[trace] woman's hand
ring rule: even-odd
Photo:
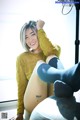
[[[37,23],[37,28],[38,30],[43,28],[43,27],[45,23],[44,21],[40,20],[38,20]]]
[[[23,114],[18,114],[16,118],[16,120],[23,120]]]

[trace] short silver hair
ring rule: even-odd
[[[34,21],[29,21],[29,23],[25,23],[22,27],[20,33],[20,40],[23,47],[23,49],[24,47],[26,51],[29,51],[29,48],[26,43],[25,38],[25,31],[30,28],[36,31],[37,31],[36,24],[36,22]]]

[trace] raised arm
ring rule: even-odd
[[[38,21],[37,22],[38,36],[40,46],[45,56],[54,55],[56,55],[58,58],[60,55],[61,49],[59,45],[53,45],[47,36],[44,30],[43,31],[43,27],[45,23],[45,22],[41,20],[40,20]]]

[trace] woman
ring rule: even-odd
[[[44,61],[46,62],[47,57],[51,55],[53,55],[59,57],[60,55],[61,48],[57,45],[53,45],[47,37],[45,31],[43,29],[44,23],[45,25],[44,21],[40,20],[36,22],[34,21],[30,21],[27,25],[27,23],[22,27],[20,35],[21,39],[20,38],[23,47],[27,50],[26,51],[18,56],[16,64],[17,71],[16,76],[18,88],[18,101],[17,112],[17,116],[16,120],[23,120],[24,109],[26,109],[27,112],[31,113],[34,108],[43,100],[47,97],[53,93],[50,94],[50,91],[49,91],[46,83],[41,81],[38,76],[37,73],[37,69],[40,63],[42,63]],[[53,85],[54,84],[50,85],[51,86]]]

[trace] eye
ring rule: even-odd
[[[26,39],[29,37],[25,36],[25,40]]]
[[[31,36],[34,36],[35,34],[36,33],[32,33]]]

